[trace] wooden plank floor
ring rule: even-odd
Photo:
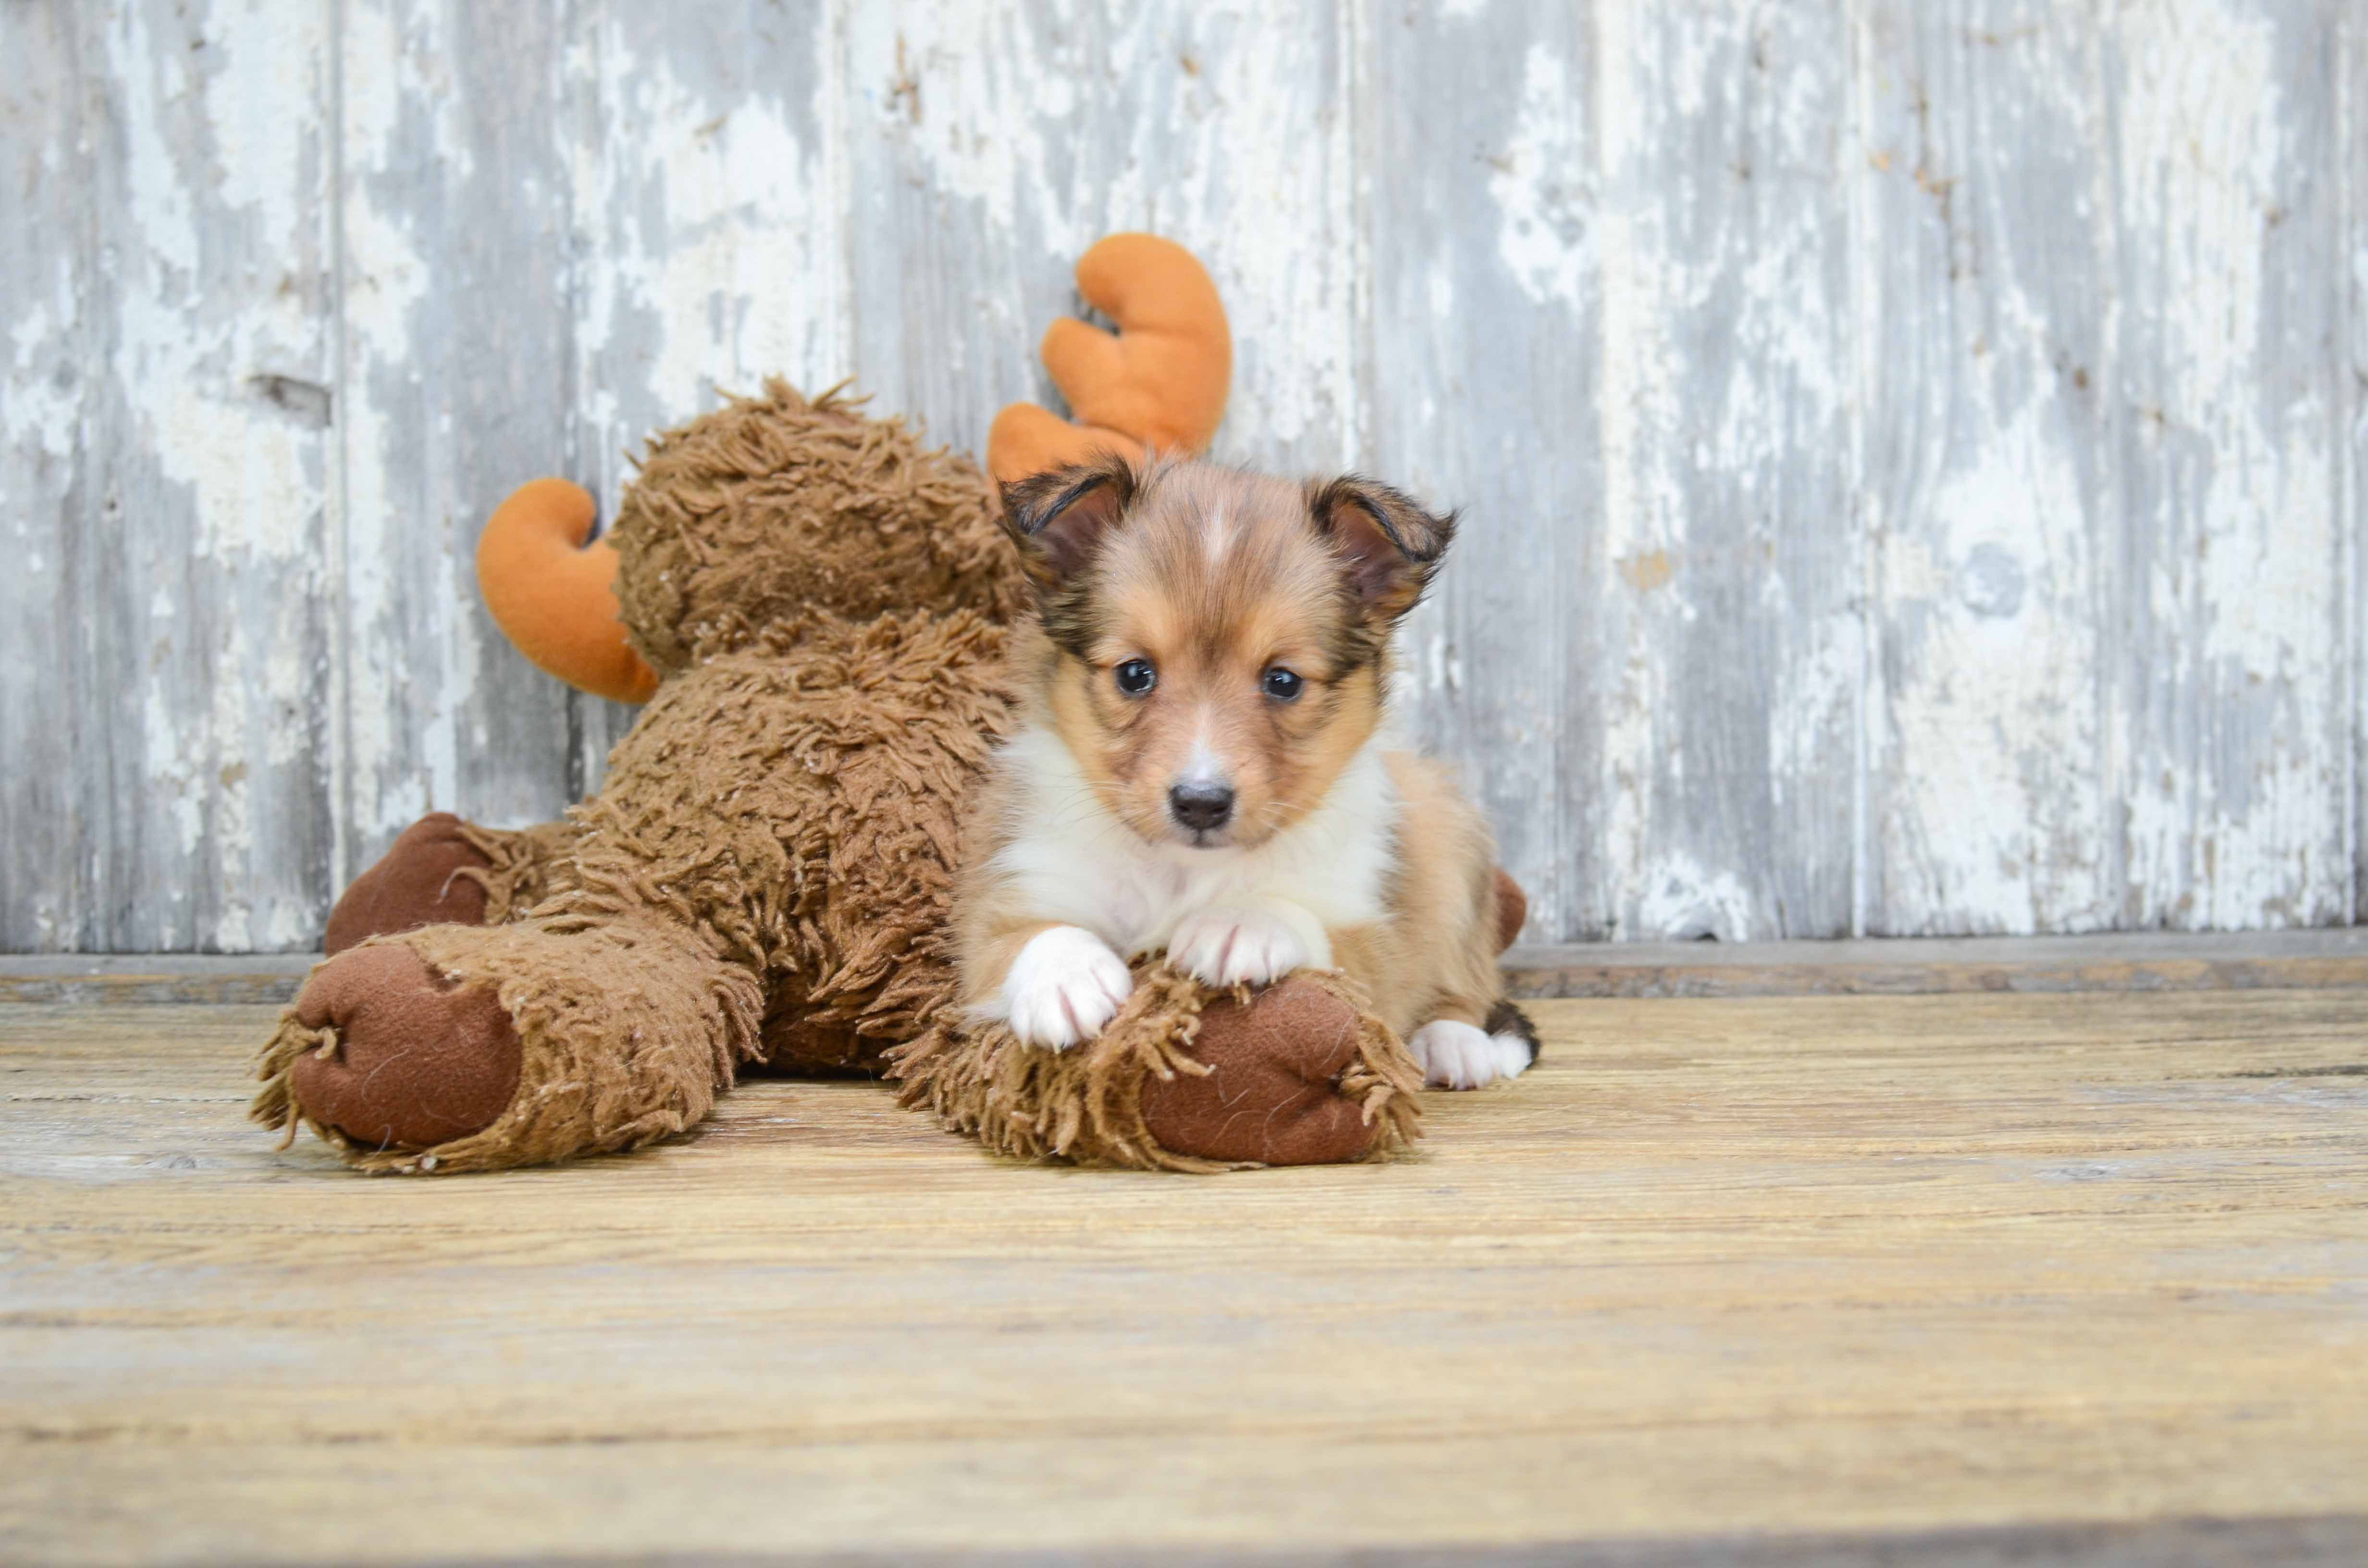
[[[0,1560],[284,1561],[1178,1552],[1552,1548],[1594,1542],[1605,1561],[2174,1561],[2361,1560],[2368,1526],[2368,993],[2260,990],[2149,994],[2001,994],[1540,1002],[1548,1058],[1517,1086],[1433,1101],[1424,1154],[1398,1165],[1194,1179],[997,1165],[861,1085],[751,1084],[701,1133],[660,1149],[565,1169],[438,1180],[353,1178],[308,1142],[282,1153],[243,1120],[242,1062],[270,1014],[259,1006],[0,1006]]]

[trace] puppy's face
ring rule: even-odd
[[[1007,516],[1036,586],[1050,653],[1042,678],[1055,727],[1103,801],[1145,841],[1202,849],[1257,846],[1310,812],[1378,725],[1391,633],[1397,619],[1417,601],[1452,534],[1453,518],[1431,516],[1398,491],[1354,478],[1308,485],[1190,461],[1136,465],[1115,460],[1030,480],[1007,492]]]

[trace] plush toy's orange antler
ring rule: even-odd
[[[617,551],[605,540],[586,547],[598,510],[589,493],[564,480],[545,477],[519,487],[496,510],[483,530],[477,551],[478,581],[489,611],[513,642],[532,663],[580,688],[620,702],[644,702],[655,692],[658,678],[627,641],[612,585],[617,571]]]
[[[1199,451],[1211,440],[1224,414],[1230,378],[1232,346],[1224,306],[1204,267],[1183,247],[1148,233],[1121,233],[1102,239],[1078,262],[1075,276],[1086,300],[1118,324],[1115,336],[1072,317],[1054,322],[1042,339],[1040,356],[1076,417],[1073,424],[1030,403],[1009,404],[995,419],[988,440],[988,467],[996,481],[1007,483],[1082,460],[1099,451]]]

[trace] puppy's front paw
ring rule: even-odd
[[[1227,907],[1218,906],[1188,915],[1178,924],[1168,944],[1170,962],[1209,985],[1265,984],[1300,968],[1329,966],[1329,953],[1319,953],[1301,926],[1313,926],[1312,915],[1294,919],[1291,912],[1265,906]]]
[[[1518,1075],[1532,1063],[1535,1053],[1530,1042],[1513,1032],[1492,1034],[1468,1023],[1439,1018],[1418,1028],[1406,1044],[1423,1070],[1428,1085],[1453,1089],[1470,1089]]]
[[[1004,1015],[1012,1031],[1025,1043],[1056,1051],[1093,1039],[1110,1022],[1133,990],[1133,977],[1127,963],[1097,936],[1078,926],[1053,926],[1038,934],[1024,946],[1007,976],[1001,993]]]

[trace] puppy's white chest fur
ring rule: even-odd
[[[1022,904],[1043,918],[1083,927],[1130,958],[1168,948],[1186,923],[1207,911],[1279,905],[1311,917],[1299,933],[1313,968],[1334,967],[1326,933],[1383,921],[1399,804],[1378,735],[1351,760],[1321,802],[1299,822],[1253,848],[1202,849],[1147,843],[1108,811],[1057,734],[1032,725],[1010,740],[1006,756],[1020,786],[1015,796],[1026,816],[993,864]]]

